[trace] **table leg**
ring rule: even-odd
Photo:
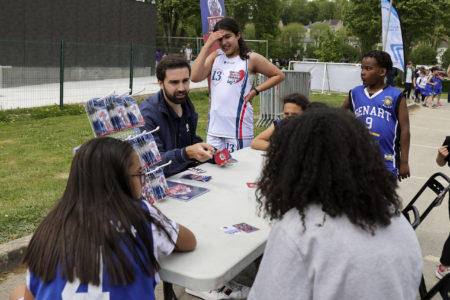
[[[163,281],[163,286],[164,300],[177,300],[175,293],[174,293],[172,284],[168,282]]]

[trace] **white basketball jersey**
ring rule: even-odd
[[[251,90],[255,76],[248,71],[248,59],[242,60],[239,55],[232,58],[228,58],[223,51],[219,49],[211,70],[211,83],[210,87],[211,91],[208,129],[207,134],[212,136],[241,139],[248,138],[253,138],[253,109],[252,105],[244,100]]]

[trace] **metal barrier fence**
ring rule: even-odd
[[[283,97],[292,93],[300,93],[306,95],[310,100],[310,88],[311,76],[309,72],[303,72],[284,70],[285,80],[276,86],[264,91],[260,93],[260,108],[261,116],[259,120],[257,121],[256,126],[262,126],[266,127],[279,118],[283,113],[283,105],[282,101]],[[267,81],[267,77],[263,75],[258,75],[258,81],[261,82]]]

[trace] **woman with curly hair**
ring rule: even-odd
[[[343,110],[328,108],[315,108],[281,123],[271,139],[266,162],[259,181],[257,200],[265,217],[278,221],[273,226],[258,273],[248,299],[415,299],[418,290],[423,264],[420,247],[413,229],[400,212],[401,203],[395,191],[396,183],[392,175],[385,167],[379,148],[362,123]]]

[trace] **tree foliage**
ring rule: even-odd
[[[325,62],[336,62],[340,61],[343,56],[342,49],[343,42],[332,30],[328,29],[325,33],[319,36],[318,40],[319,46],[316,51],[316,55],[320,61]]]
[[[418,47],[413,51],[411,53],[408,60],[412,60],[414,64],[433,65],[437,63],[437,58],[436,60],[437,52],[432,47],[423,45]]]
[[[430,38],[430,36],[434,33],[435,27],[439,24],[440,20],[437,19],[439,8],[440,10],[442,2],[448,2],[448,0],[439,1],[421,0],[405,0],[403,1],[396,1],[394,4],[400,19],[402,28],[402,32],[405,54],[406,58],[411,51],[411,49],[413,44]]]
[[[310,38],[314,39],[317,43],[318,42],[320,37],[324,35],[330,30],[331,30],[329,25],[327,24],[329,23],[322,22],[320,23],[316,23],[311,26],[310,31]]]
[[[306,1],[308,0],[294,0],[288,1],[284,0],[281,2],[280,15],[283,24],[287,24],[295,22],[300,23],[305,25],[319,21],[323,21],[327,20],[336,19],[337,14],[337,3],[324,0]],[[339,4],[346,0],[338,0]]]
[[[442,67],[445,69],[447,69],[450,64],[450,50],[448,47],[447,50],[443,53],[442,58]],[[449,75],[448,73],[447,75]]]
[[[379,0],[351,0],[345,5],[344,14],[344,21],[351,34],[355,35],[359,40],[361,52],[364,53],[374,48],[381,38],[381,8]]]
[[[284,24],[295,23],[293,22],[304,24],[310,23],[306,16],[306,12],[307,0],[293,0],[289,2],[285,0],[281,2],[280,17],[283,23]]]
[[[272,39],[279,34],[279,30],[278,25],[280,18],[279,17],[280,0],[254,0],[254,4],[252,12],[253,20],[255,27],[255,34],[257,39],[264,39],[263,36],[272,36]]]
[[[293,57],[295,53],[303,48],[302,43],[306,33],[306,28],[302,24],[298,23],[290,23],[282,29],[280,36],[280,45],[282,50],[280,54],[281,56],[286,58]]]
[[[429,0],[404,0],[400,1],[394,1],[394,6],[399,16],[401,23],[405,54],[407,58],[413,46],[419,42],[428,41],[429,45],[437,46],[440,40],[444,39],[448,35],[450,30],[448,25],[450,21],[450,16],[448,12],[450,8],[450,0],[433,1]],[[379,0],[349,0],[344,9],[344,21],[351,33],[359,38],[361,48],[363,53],[374,48],[377,42],[381,42],[381,6]]]
[[[168,37],[175,36],[185,36],[187,31],[187,27],[193,28],[196,36],[200,35],[202,31],[201,24],[201,18],[200,3],[199,1],[183,0],[156,0],[158,21],[158,26],[162,31],[163,35]]]
[[[242,30],[249,21],[252,14],[252,8],[255,4],[255,0],[226,0],[225,2],[226,16],[230,17],[236,20]]]

